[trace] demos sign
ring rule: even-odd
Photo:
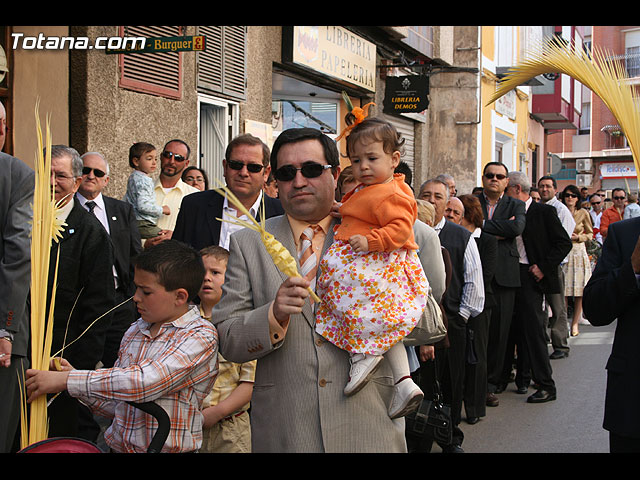
[[[376,45],[340,26],[292,26],[290,30],[290,42],[285,43],[284,57],[295,64],[363,88],[369,91],[375,91],[376,55]]]
[[[384,112],[389,114],[410,113],[419,113],[427,109],[429,104],[428,96],[429,90],[429,76],[410,75],[410,76],[387,77],[386,82],[384,104]]]

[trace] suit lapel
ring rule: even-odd
[[[205,208],[206,215],[206,219],[209,229],[211,237],[211,244],[216,245],[220,242],[221,222],[215,219],[219,218],[223,218],[223,213],[224,197],[216,192],[212,192],[211,198],[209,199],[207,208]]]

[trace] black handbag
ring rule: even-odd
[[[426,363],[432,364],[434,371],[433,397],[430,399],[424,398],[417,410],[405,416],[405,430],[406,436],[418,441],[426,438],[430,438],[440,444],[445,445],[451,444],[452,440],[452,425],[450,407],[442,402],[442,395],[440,389],[439,383],[435,374],[435,360]],[[420,376],[420,370],[416,375]]]

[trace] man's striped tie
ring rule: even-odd
[[[310,225],[305,229],[301,235],[300,250],[299,255],[300,271],[301,275],[311,282],[311,288],[315,290],[315,278],[317,267],[317,257],[312,248],[312,241],[314,234],[322,228],[317,225]]]

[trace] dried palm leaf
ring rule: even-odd
[[[219,188],[214,189],[221,195],[224,196],[240,211],[250,220],[248,222],[241,219],[232,220],[216,219],[251,229],[257,232],[261,235],[262,242],[277,267],[281,272],[290,277],[301,277],[297,267],[296,261],[287,248],[282,245],[274,236],[265,230],[265,217],[264,196],[263,198],[261,212],[261,222],[256,221],[249,212],[232,192],[229,188],[223,185],[218,181]],[[312,299],[316,302],[321,301],[315,292],[309,286],[308,290]]]
[[[550,41],[541,45],[537,52],[529,53],[522,62],[510,69],[496,91],[490,98],[489,105],[511,90],[536,76],[547,73],[562,73],[570,76],[588,88],[602,100],[617,120],[629,144],[638,176],[640,182],[640,104],[638,94],[630,82],[623,64],[618,60],[612,60],[612,54],[594,46],[590,53],[572,43],[563,44],[556,41]]]
[[[31,369],[49,370],[51,354],[53,323],[59,256],[55,257],[53,286],[50,299],[47,298],[49,279],[51,243],[57,241],[65,225],[58,219],[59,205],[55,201],[54,192],[50,185],[51,169],[51,136],[49,115],[46,120],[46,135],[44,139],[40,121],[38,100],[35,107],[37,142],[37,148],[35,162],[35,181],[31,240]],[[47,438],[48,432],[47,401],[44,395],[31,402],[29,409],[28,428],[26,414],[27,408],[23,404],[21,421],[22,443],[23,448],[29,445]]]

